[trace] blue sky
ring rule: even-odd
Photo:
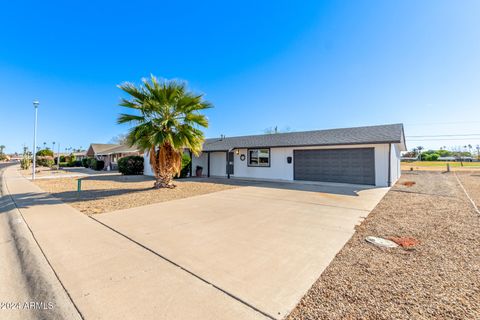
[[[117,104],[123,93],[115,86],[124,81],[136,82],[152,73],[160,77],[186,79],[193,90],[204,93],[216,107],[207,112],[210,122],[206,137],[263,133],[266,128],[277,126],[281,129],[304,130],[404,122],[409,148],[422,144],[428,148],[480,144],[480,2],[476,1],[285,1],[118,1],[94,2],[13,1],[3,3],[0,12],[0,143],[7,146],[6,152],[20,151],[24,143],[31,148],[33,137],[33,99],[40,99],[38,144],[60,142],[61,147],[86,147],[92,142],[105,142],[128,129],[116,124],[116,115],[123,110]],[[436,135],[479,134],[467,137],[436,137]]]

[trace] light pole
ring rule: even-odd
[[[37,129],[37,118],[39,102],[38,100],[34,100],[33,103],[33,104],[35,111],[34,130],[34,136],[33,151],[34,149],[33,156],[33,163],[32,180],[35,180],[36,162],[36,149]]]

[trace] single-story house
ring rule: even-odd
[[[80,161],[87,157],[86,155],[86,151],[83,151],[79,152],[73,152],[73,156],[74,155],[76,160],[79,161]]]
[[[141,154],[137,148],[119,144],[104,144],[92,143],[86,153],[86,157],[94,158],[105,162],[104,169],[109,170],[117,170],[118,166],[118,160],[126,156],[137,155]]]
[[[197,157],[193,157],[190,172],[195,172],[197,166],[203,167],[203,175],[210,177],[220,177],[288,181],[312,181],[372,185],[380,187],[390,186],[398,180],[401,174],[400,164],[401,152],[406,150],[404,130],[402,124],[387,125],[282,133],[207,139],[204,143],[202,153]],[[145,174],[152,175],[148,159],[148,154],[145,154]]]

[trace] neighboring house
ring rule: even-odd
[[[79,161],[80,161],[87,157],[86,155],[86,151],[81,151],[83,152],[73,152],[73,156],[74,155],[76,160]]]
[[[204,142],[203,151],[199,156],[192,159],[191,171],[195,172],[197,166],[203,167],[203,174],[209,177],[221,177],[289,181],[298,180],[373,185],[381,187],[390,186],[397,181],[401,174],[400,163],[401,152],[406,150],[404,131],[402,123],[389,125],[284,133],[210,139]],[[145,159],[145,174],[152,175],[147,153]]]
[[[417,157],[401,157],[401,161],[411,162],[412,161],[418,161],[419,159],[418,155]]]
[[[109,170],[116,170],[118,167],[118,160],[126,156],[135,155],[140,155],[139,150],[135,147],[131,147],[123,145],[115,144],[95,144],[91,144],[86,153],[86,156],[89,157],[104,161],[105,163],[104,169]]]

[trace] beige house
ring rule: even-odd
[[[92,143],[86,153],[86,157],[94,158],[105,162],[104,170],[118,170],[118,160],[123,157],[135,155],[140,155],[139,150],[135,147],[130,147],[125,145],[115,144],[104,144]]]

